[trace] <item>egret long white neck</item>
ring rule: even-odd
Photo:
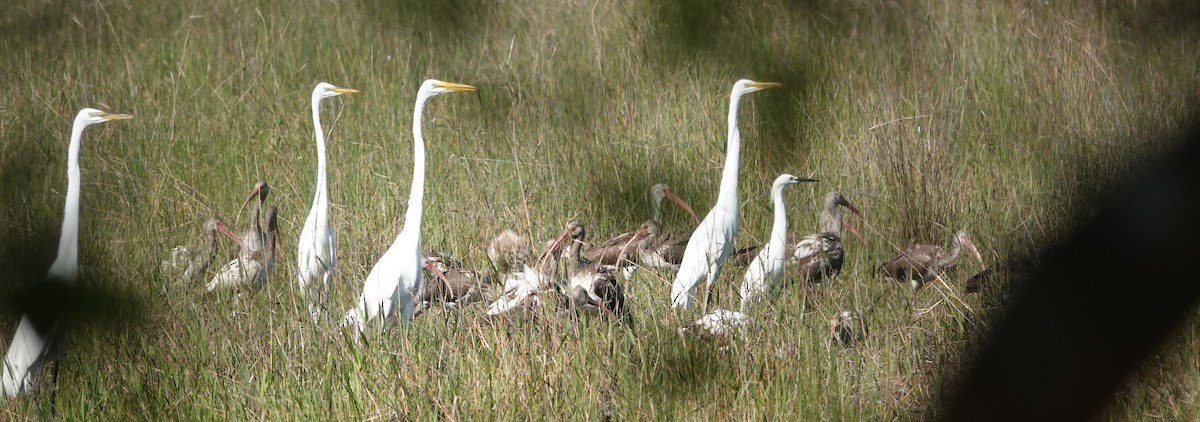
[[[403,236],[411,230],[415,230],[418,239],[423,213],[423,202],[425,171],[425,147],[422,132],[423,109],[429,96],[423,92],[418,95],[413,113],[414,160],[413,175],[404,226],[398,238]]]
[[[73,126],[68,152],[68,185],[60,241],[56,259],[50,268],[48,275],[72,282],[76,279],[78,272],[78,249],[79,215],[81,188],[81,171],[78,163],[82,133],[87,124],[77,119]]]
[[[318,221],[318,225],[324,225],[327,218],[327,175],[325,138],[322,126],[320,120],[320,112],[321,98],[314,95],[312,99],[312,118],[314,126],[315,136],[317,147],[318,164],[313,205],[313,209],[317,213]]]
[[[728,130],[726,154],[717,202],[722,203],[730,200],[735,206],[736,211],[738,180],[738,165],[740,158],[740,133],[737,123],[738,108],[741,97],[740,93],[735,92],[731,95],[728,116]]]
[[[784,184],[775,184],[772,189],[771,195],[774,211],[774,219],[773,226],[769,243],[772,251],[783,251],[785,247],[785,241],[788,223],[787,222],[785,206],[783,200],[783,192]]]

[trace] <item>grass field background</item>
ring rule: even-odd
[[[986,334],[1009,286],[996,284],[980,295],[963,295],[960,282],[979,268],[967,258],[946,280],[913,293],[871,272],[913,240],[946,245],[955,229],[967,228],[990,263],[1037,250],[1091,211],[1097,188],[1166,146],[1200,96],[1200,32],[1184,2],[1093,2],[775,1],[474,2],[470,1],[16,1],[0,15],[0,236],[11,267],[3,288],[43,276],[55,254],[65,188],[66,147],[72,117],[84,106],[134,114],[136,119],[90,127],[84,135],[80,282],[100,297],[119,297],[72,332],[53,404],[20,398],[0,405],[7,419],[51,413],[68,420],[141,417],[248,419],[546,419],[569,418],[775,420],[928,418],[938,414],[946,380],[961,374],[972,340]],[[411,109],[418,85],[426,77],[471,84],[479,91],[434,98],[424,120],[429,161],[423,247],[455,253],[473,267],[487,266],[482,245],[498,231],[511,227],[540,245],[572,217],[584,222],[594,240],[631,230],[650,216],[649,187],[663,181],[702,214],[714,203],[723,161],[729,88],[737,78],[782,82],[784,88],[751,94],[742,101],[741,246],[756,243],[770,232],[769,182],[783,172],[821,179],[785,192],[793,232],[814,230],[822,196],[839,190],[862,210],[864,240],[848,240],[845,271],[804,302],[794,286],[758,321],[758,334],[733,344],[730,352],[679,335],[668,302],[670,275],[642,271],[627,284],[637,328],[553,321],[506,330],[479,323],[484,306],[428,314],[367,344],[355,344],[337,329],[311,326],[294,288],[296,241],[312,198],[316,161],[309,107],[310,91],[321,80],[363,92],[325,101],[332,219],[339,237],[335,308],[349,308],[369,270],[400,230],[412,169]],[[165,282],[158,265],[174,245],[196,242],[202,220],[215,212],[231,223],[245,193],[261,178],[272,185],[282,233],[277,267],[262,292],[210,294]],[[1108,418],[1195,419],[1200,333],[1193,321],[1162,349],[1114,401]],[[861,309],[871,329],[864,343],[848,350],[829,343],[827,321],[839,309]],[[735,307],[742,269],[728,266],[717,292],[721,307]],[[666,231],[692,230],[690,217],[667,204]],[[19,315],[5,311],[0,323],[8,337]]]

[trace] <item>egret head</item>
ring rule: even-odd
[[[338,87],[328,83],[322,82],[315,87],[312,95],[314,100],[318,100],[332,97],[344,94],[358,93],[359,91],[355,89]]]
[[[762,90],[764,89],[777,88],[782,86],[782,84],[773,82],[759,82],[746,79],[743,79],[738,81],[734,84],[733,91],[735,95],[741,95]]]
[[[433,79],[429,79],[424,81],[419,90],[418,96],[426,98],[446,93],[457,92],[470,92],[475,90],[475,87],[468,85],[442,81]]]
[[[86,125],[114,120],[123,120],[132,118],[132,115],[125,114],[109,113],[100,110],[89,108],[83,108],[76,117],[76,122]]]
[[[773,186],[784,186],[788,185],[801,183],[806,182],[818,182],[818,180],[809,178],[803,178],[789,174],[782,174],[774,181]]]

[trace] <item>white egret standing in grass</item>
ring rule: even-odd
[[[49,318],[33,318],[28,312],[22,316],[3,363],[0,387],[6,396],[11,397],[26,393],[35,386],[39,373],[47,358],[57,358],[64,346],[66,333],[58,312],[49,312]],[[80,192],[81,188],[79,155],[82,132],[89,124],[128,119],[133,116],[125,114],[113,114],[90,108],[85,108],[79,112],[74,121],[68,152],[67,174],[68,183],[60,241],[56,258],[49,270],[45,283],[61,283],[68,288],[74,285],[78,274],[78,237],[80,214]]]
[[[708,288],[705,309],[711,299],[713,284],[719,276],[722,265],[733,249],[733,241],[738,231],[738,201],[737,196],[740,149],[740,134],[737,124],[738,105],[743,95],[764,89],[780,87],[779,83],[754,81],[742,79],[733,84],[728,113],[728,134],[725,161],[717,200],[715,205],[692,233],[672,287],[672,307],[690,308],[695,288],[702,279],[706,279]]]
[[[378,317],[381,330],[385,321],[398,307],[400,311],[401,324],[407,324],[412,318],[414,310],[414,295],[419,291],[422,271],[421,261],[420,228],[422,220],[425,170],[425,147],[421,129],[423,110],[427,100],[436,95],[453,92],[468,92],[476,90],[472,86],[429,79],[425,81],[418,91],[413,114],[414,158],[414,171],[404,226],[392,244],[371,270],[364,284],[362,293],[355,307],[347,312],[342,324],[356,327],[360,333],[365,332],[367,324]]]
[[[769,240],[765,248],[761,250],[757,256],[749,266],[744,276],[744,281],[740,289],[741,297],[741,312],[749,312],[752,307],[764,297],[772,299],[779,293],[780,280],[787,255],[786,247],[787,221],[786,211],[783,199],[783,190],[785,186],[805,182],[818,182],[814,179],[801,178],[788,174],[782,174],[773,183],[770,195],[774,210],[774,220]]]
[[[315,321],[323,310],[332,272],[336,266],[335,235],[333,227],[328,223],[328,197],[325,137],[320,120],[320,104],[323,99],[350,93],[358,93],[356,89],[342,88],[323,82],[314,87],[311,98],[311,108],[316,140],[318,162],[315,192],[311,209],[307,217],[298,242],[298,282],[300,293],[306,297],[311,315]]]

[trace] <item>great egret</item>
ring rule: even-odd
[[[768,243],[749,266],[744,275],[744,280],[740,289],[741,299],[741,312],[748,312],[760,301],[764,298],[774,299],[779,293],[780,280],[787,255],[785,240],[787,233],[787,220],[786,211],[783,199],[783,190],[786,186],[803,182],[818,182],[814,179],[802,178],[788,174],[784,174],[777,177],[773,183],[770,194],[774,212],[774,220]]]
[[[255,290],[261,289],[265,284],[274,265],[278,233],[277,214],[278,210],[275,205],[266,207],[265,217],[267,221],[267,227],[263,237],[262,247],[257,250],[251,250],[248,244],[242,245],[238,258],[231,261],[223,267],[222,271],[213,278],[206,288],[207,291],[213,291],[218,288],[248,285]]]
[[[719,276],[723,263],[733,250],[733,241],[738,231],[738,172],[740,153],[740,133],[737,123],[738,105],[743,95],[764,89],[780,87],[781,83],[759,82],[743,79],[733,84],[728,113],[728,134],[725,160],[716,204],[693,232],[685,249],[683,258],[672,286],[672,307],[690,308],[696,286],[702,279],[706,279],[708,288],[705,309],[711,300],[713,284]]]
[[[298,242],[297,264],[299,268],[297,272],[299,291],[306,298],[311,316],[315,322],[323,311],[332,273],[336,266],[336,245],[335,232],[328,219],[328,197],[326,151],[324,132],[320,120],[320,103],[324,99],[344,94],[358,93],[355,89],[337,87],[321,81],[314,89],[311,96],[311,108],[315,134],[318,161],[314,197],[310,211],[307,217]]]
[[[367,324],[378,317],[380,321],[379,326],[382,331],[385,320],[399,307],[401,324],[407,324],[412,318],[414,310],[413,295],[420,290],[421,276],[420,232],[425,172],[425,148],[421,125],[424,106],[428,98],[445,93],[475,91],[472,86],[430,79],[423,82],[418,92],[413,113],[414,159],[414,172],[404,225],[396,239],[371,270],[364,284],[362,293],[356,307],[348,311],[344,319],[344,325],[356,327],[360,333],[365,333]]]
[[[983,264],[982,256],[964,230],[959,230],[953,240],[952,251],[948,254],[939,246],[923,244],[912,244],[899,256],[879,267],[879,271],[886,276],[902,281],[910,281],[912,288],[917,289],[927,282],[934,279],[939,272],[953,268],[960,255],[961,248],[965,246]]]
[[[191,282],[203,276],[215,258],[218,247],[218,233],[226,235],[240,245],[242,244],[241,239],[227,227],[223,220],[216,216],[212,216],[206,220],[202,227],[202,231],[204,238],[201,243],[192,247],[182,246],[177,246],[171,250],[171,259],[162,261],[162,268],[164,275],[173,276],[182,266],[183,270],[179,282],[185,289]]]
[[[58,312],[39,313],[43,317],[35,317],[28,313],[23,314],[5,357],[0,378],[0,386],[6,396],[11,397],[26,393],[36,385],[40,371],[47,358],[57,359],[65,345],[66,333]],[[132,115],[109,113],[90,108],[84,108],[75,117],[68,149],[67,173],[68,183],[61,234],[57,255],[47,274],[45,283],[60,283],[69,288],[74,285],[78,274],[78,236],[80,220],[80,199],[81,181],[79,159],[82,132],[89,125],[108,121],[130,119]]]

